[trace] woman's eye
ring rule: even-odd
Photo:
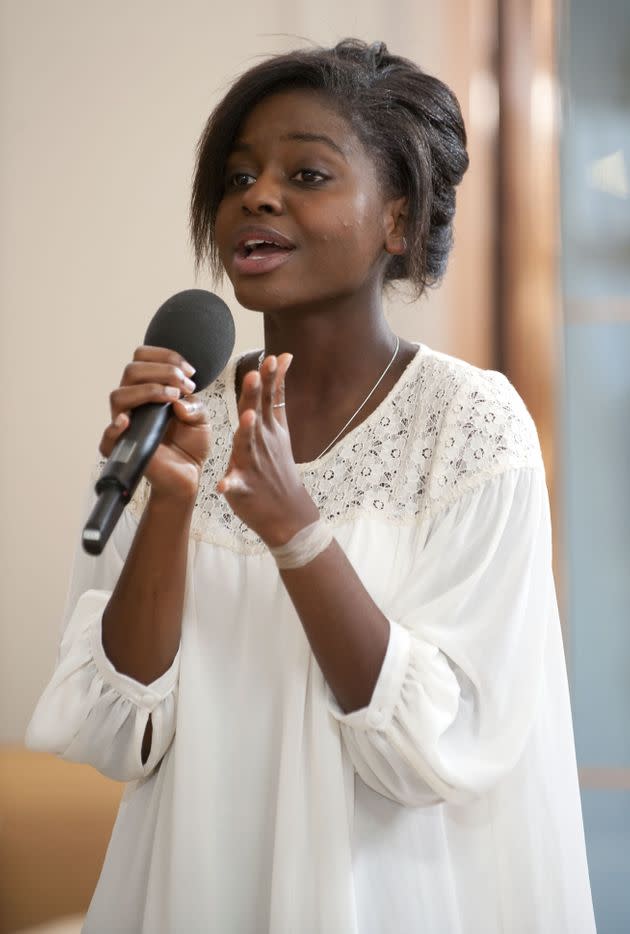
[[[327,176],[319,171],[305,168],[298,171],[293,177],[296,180],[309,184],[319,183],[326,180]]]
[[[247,187],[255,180],[253,176],[247,173],[241,173],[234,173],[228,177],[227,181],[226,188],[230,189]]]

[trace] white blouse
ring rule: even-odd
[[[387,653],[369,707],[344,716],[322,676],[273,560],[260,540],[233,514],[214,486],[225,470],[237,418],[234,382],[236,359],[204,394],[213,422],[213,445],[192,521],[181,648],[170,669],[149,686],[116,671],[101,648],[101,617],[127,555],[148,490],[141,488],[99,559],[78,553],[57,666],[28,726],[27,745],[92,765],[108,776],[128,783],[84,929],[87,934],[443,934],[591,934],[595,931],[586,860],[564,657],[552,576],[548,499],[536,431],[524,405],[506,379],[420,345],[417,355],[380,406],[320,460],[299,466],[303,480],[372,598],[391,622]],[[140,747],[149,714],[154,728],[150,757],[143,766]]]

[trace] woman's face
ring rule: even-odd
[[[289,91],[271,95],[256,106],[245,120],[226,165],[225,192],[216,218],[216,239],[221,260],[242,306],[264,311],[313,306],[351,296],[372,285],[380,291],[388,238],[395,238],[394,206],[402,202],[385,198],[375,165],[347,122],[316,92]]]

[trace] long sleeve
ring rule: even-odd
[[[145,777],[155,768],[172,742],[175,731],[179,662],[179,652],[170,668],[155,682],[146,686],[117,671],[106,656],[102,646],[101,623],[103,612],[110,598],[136,531],[136,522],[126,509],[102,555],[96,557],[77,551],[67,600],[66,621],[54,672],[37,705],[26,732],[26,744],[31,748],[54,753],[66,759],[90,764],[109,777],[123,782]],[[142,741],[149,716],[152,722],[152,741],[149,757],[143,765],[141,758]]]
[[[547,629],[557,614],[551,569],[550,528],[547,493],[542,469],[511,469],[468,492],[431,521],[398,601],[396,618],[391,618],[388,650],[369,706],[345,716],[332,699],[331,709],[341,725],[344,741],[357,772],[371,788],[401,803],[416,806],[440,800],[458,803],[484,793],[518,762],[537,713]]]

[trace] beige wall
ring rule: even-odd
[[[323,0],[301,5],[283,0],[229,4],[195,0],[0,0],[0,349],[3,378],[0,561],[0,741],[18,741],[53,664],[71,560],[79,530],[81,505],[100,434],[107,419],[107,396],[156,307],[171,293],[195,285],[187,236],[187,207],[194,146],[209,110],[230,79],[261,55],[302,44],[296,35],[329,44],[346,35],[385,39],[393,50],[412,57],[453,85],[468,116],[470,70],[488,48],[487,22],[474,14],[492,5],[478,0],[450,0],[440,5],[410,1]],[[460,203],[460,228],[471,235],[466,252],[459,242],[448,283],[418,307],[394,302],[392,316],[400,333],[486,363],[488,289],[488,168],[483,156],[491,130],[487,112],[471,116],[477,175],[467,182]],[[228,292],[224,294],[237,316],[237,348],[259,346],[260,321],[250,312],[239,311]],[[197,285],[211,287],[204,276]]]

